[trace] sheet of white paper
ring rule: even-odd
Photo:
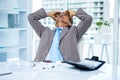
[[[0,63],[0,76],[7,75],[7,74],[11,74],[12,73],[10,69],[8,67],[6,63]]]

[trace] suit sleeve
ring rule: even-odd
[[[76,29],[76,33],[78,41],[79,41],[79,40],[82,36],[88,29],[91,25],[92,21],[92,17],[89,15],[84,11],[80,8],[76,11],[75,16],[77,17],[81,20],[77,26]]]
[[[31,25],[39,37],[41,37],[42,34],[45,29],[45,27],[41,24],[39,20],[44,18],[47,17],[47,14],[43,8],[42,8],[37,11],[28,15],[28,20]]]

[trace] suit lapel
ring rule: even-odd
[[[63,29],[62,33],[61,31],[60,42],[61,40],[67,33],[68,32],[68,28],[63,28]]]
[[[50,37],[49,46],[50,49],[52,43],[55,32],[55,28],[53,31],[51,31],[50,35],[47,37]]]

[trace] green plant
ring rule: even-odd
[[[98,25],[98,29],[101,29],[101,26],[108,26],[109,28],[110,24],[107,20],[102,20],[97,22],[96,23],[97,27]]]
[[[97,32],[98,31],[100,34],[101,27],[109,27],[110,25],[109,21],[103,19],[103,17],[102,17],[98,19],[100,20],[99,21],[95,23],[97,27],[95,28]]]

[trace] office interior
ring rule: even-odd
[[[119,30],[120,24],[120,1],[118,0],[0,0],[0,63],[3,62],[10,62],[29,61],[33,61],[36,54],[37,48],[40,41],[40,40],[32,28],[27,19],[29,13],[33,12],[41,8],[44,8],[47,12],[51,11],[55,11],[57,10],[62,12],[63,11],[69,9],[78,10],[76,9],[81,8],[83,9],[94,18],[92,24],[88,30],[82,37],[78,45],[79,54],[81,59],[90,58],[93,56],[98,56],[100,60],[102,60],[106,62],[106,64],[110,65],[112,75],[111,80],[120,80],[120,58],[119,60],[120,54],[120,39],[119,41],[120,33],[120,28]],[[51,18],[48,18],[41,20],[41,23],[46,26],[49,26],[51,29],[55,27],[54,25],[55,23]],[[75,17],[73,17],[73,25],[77,25],[80,21]],[[103,25],[99,25],[100,22],[103,22]]]

